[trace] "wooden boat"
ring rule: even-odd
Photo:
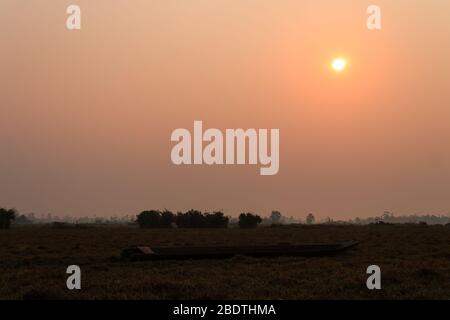
[[[194,246],[172,247],[152,247],[140,246],[128,248],[123,250],[121,256],[123,259],[133,261],[151,260],[188,259],[219,259],[230,258],[237,255],[242,255],[254,257],[298,256],[324,256],[333,255],[349,249],[357,245],[358,241],[346,241],[329,244],[289,244],[267,245],[245,246],[206,246],[198,247]]]

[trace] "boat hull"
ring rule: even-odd
[[[359,243],[355,241],[348,241],[329,244],[292,244],[270,245],[248,246],[211,246],[197,247],[193,246],[175,247],[142,247],[128,248],[122,251],[122,259],[135,261],[138,260],[173,260],[196,259],[221,259],[230,258],[237,255],[241,255],[255,257],[297,256],[325,256],[337,254],[355,246]]]

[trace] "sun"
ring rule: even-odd
[[[331,64],[332,69],[337,72],[341,72],[345,69],[347,65],[347,61],[343,58],[339,57],[334,59],[333,60]]]

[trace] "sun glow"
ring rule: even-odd
[[[331,66],[333,70],[337,72],[341,72],[345,69],[347,65],[347,61],[343,58],[337,58],[333,59]]]

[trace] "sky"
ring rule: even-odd
[[[0,7],[0,206],[17,208],[21,212],[79,216],[136,214],[145,209],[198,210],[221,210],[231,215],[249,211],[265,215],[276,209],[285,215],[304,218],[310,211],[320,218],[346,219],[378,215],[387,210],[400,214],[425,213],[450,214],[450,140],[450,2],[446,0],[317,0],[313,1],[287,0],[152,0],[77,0],[65,1],[1,0]],[[278,128],[280,132],[280,169],[276,176],[260,176],[258,166],[175,166],[171,161],[171,132],[179,127],[192,130],[194,120],[202,120],[204,128]],[[372,4],[380,5],[382,12],[382,30],[372,32],[366,28],[366,8]],[[82,14],[82,30],[66,30],[66,8],[71,4],[79,4]],[[331,59],[341,55],[348,60],[348,68],[339,74],[330,69]]]

